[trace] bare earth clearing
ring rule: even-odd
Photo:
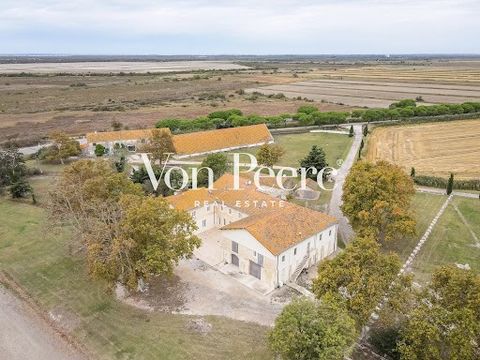
[[[0,64],[0,72],[5,74],[22,72],[29,73],[60,73],[64,72],[75,73],[102,73],[135,72],[139,73],[156,72],[173,72],[199,70],[226,70],[247,69],[248,67],[229,62],[219,61],[171,61],[167,62],[90,62],[68,63],[44,63],[22,64]]]
[[[411,167],[415,167],[417,174],[447,177],[452,171],[457,178],[478,178],[480,174],[480,120],[460,121],[376,128],[370,136],[368,146],[367,159],[371,161],[386,160],[402,166],[408,171]]]

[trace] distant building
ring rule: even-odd
[[[87,146],[86,148],[89,155],[94,155],[94,151],[97,144],[103,145],[106,149],[107,154],[113,152],[115,146],[123,147],[127,149],[128,151],[133,152],[137,151],[141,144],[145,144],[152,135],[152,129],[140,129],[138,130],[126,130],[102,132],[94,132],[86,134]],[[163,131],[170,132],[169,128],[164,128]]]
[[[228,151],[248,147],[253,147],[274,142],[273,137],[265,124],[204,131],[175,135],[172,138],[176,152],[176,158],[183,158],[212,153]],[[144,129],[142,130],[129,130],[88,133],[86,136],[88,145],[87,150],[88,154],[93,155],[96,144],[101,144],[111,153],[115,146],[122,146],[133,152],[137,151],[141,144],[146,143],[152,134],[152,129]],[[170,132],[169,128],[161,130]]]
[[[203,240],[210,253],[218,252],[220,258],[215,260],[219,264],[229,264],[240,273],[248,274],[258,279],[270,290],[295,280],[303,269],[313,265],[335,252],[337,248],[337,239],[338,223],[336,219],[326,214],[287,202],[282,202],[277,198],[258,191],[249,179],[243,178],[240,185],[241,190],[233,190],[233,175],[226,174],[215,182],[213,191],[203,188],[188,191],[165,198],[173,207],[187,211],[195,221],[198,227],[197,234],[207,233]],[[216,237],[211,234],[216,228],[218,231]]]

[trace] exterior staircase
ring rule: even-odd
[[[308,252],[301,261],[296,268],[289,281],[295,283],[302,271],[305,267],[309,257],[309,252]]]

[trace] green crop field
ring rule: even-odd
[[[45,212],[41,207],[0,198],[0,270],[9,274],[36,300],[44,311],[62,314],[62,327],[76,339],[85,344],[92,357],[98,359],[264,359],[272,358],[266,347],[265,336],[267,328],[252,324],[219,317],[207,317],[207,321],[214,326],[209,334],[201,334],[189,329],[187,325],[191,317],[158,312],[148,312],[137,309],[116,301],[109,288],[102,281],[91,281],[86,273],[84,262],[68,229],[64,229],[57,235],[47,229]]]

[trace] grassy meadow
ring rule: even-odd
[[[429,238],[418,255],[413,265],[413,268],[417,281],[424,283],[429,280],[431,274],[434,269],[440,266],[448,264],[469,264],[472,270],[480,273],[480,245],[470,231],[471,230],[480,239],[480,200],[474,199],[455,197],[449,205],[433,230]],[[455,207],[456,206],[465,219],[468,225],[463,222]]]
[[[253,324],[219,317],[205,317],[213,327],[209,334],[201,334],[189,328],[189,321],[194,317],[157,312],[143,311],[117,301],[105,282],[90,279],[86,271],[85,263],[69,230],[63,229],[57,233],[47,227],[46,213],[41,205],[51,182],[51,177],[38,178],[32,181],[40,205],[35,206],[28,203],[12,201],[4,197],[0,199],[0,270],[11,276],[39,305],[47,313],[61,315],[60,326],[75,339],[84,344],[93,359],[218,359],[267,359],[272,357],[266,346],[265,334],[268,328]]]

